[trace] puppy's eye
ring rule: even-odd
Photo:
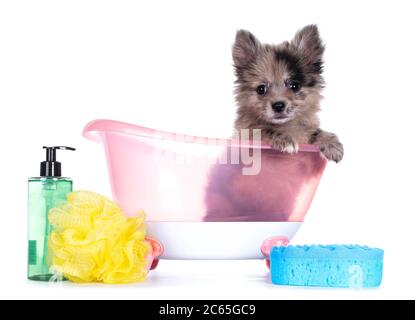
[[[257,94],[260,95],[264,95],[266,94],[268,89],[266,85],[259,85],[256,89]]]
[[[294,92],[298,92],[301,88],[301,85],[296,81],[290,81],[288,84],[288,88]]]

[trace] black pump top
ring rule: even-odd
[[[43,148],[46,149],[46,161],[41,162],[40,171],[40,176],[43,177],[61,177],[61,163],[56,161],[56,150],[66,150],[75,151],[76,149],[71,147],[61,146],[48,147],[44,146]]]

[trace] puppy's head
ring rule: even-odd
[[[278,45],[261,44],[250,32],[243,30],[238,31],[233,48],[233,57],[236,76],[236,100],[239,106],[238,114],[252,121],[275,125],[284,123],[315,113],[319,109],[320,92],[323,87],[324,81],[322,77],[324,48],[316,25],[310,25],[299,31],[291,42],[285,42]]]

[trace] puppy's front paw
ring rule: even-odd
[[[336,136],[332,141],[328,141],[325,143],[320,144],[320,149],[323,154],[328,160],[333,161],[337,163],[341,161],[343,157],[344,153],[343,145],[342,144],[338,139]]]
[[[299,146],[297,142],[290,136],[284,135],[279,135],[272,138],[271,143],[273,148],[279,151],[289,153],[297,153],[299,148]]]
[[[344,151],[342,143],[340,142],[338,138],[335,134],[318,129],[313,136],[314,136],[310,141],[310,143],[314,143],[320,146],[320,150],[323,155],[329,160],[338,163],[343,159]]]

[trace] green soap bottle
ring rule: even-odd
[[[48,219],[48,213],[50,209],[65,201],[67,194],[72,191],[72,180],[69,178],[61,177],[61,164],[56,161],[56,150],[69,150],[74,151],[74,148],[58,146],[56,147],[43,147],[46,151],[46,161],[41,162],[40,177],[33,177],[28,179],[28,279],[38,281],[49,281],[53,275],[50,269],[50,258],[48,254],[48,239],[51,229]]]

